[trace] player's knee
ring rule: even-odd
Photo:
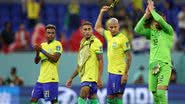
[[[168,88],[168,86],[159,86],[158,85],[157,90],[167,90]]]
[[[80,93],[80,97],[84,99],[88,97],[89,95],[89,87],[85,87],[87,86],[83,87],[82,86]]]
[[[110,99],[114,99],[114,95],[107,95],[107,98]]]
[[[39,100],[36,98],[31,98],[30,101],[31,103],[35,103]]]
[[[118,98],[122,98],[123,94],[116,94],[117,99]]]
[[[87,96],[86,93],[82,92],[80,93],[80,97],[84,99],[88,97]]]

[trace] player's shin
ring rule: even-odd
[[[78,99],[78,104],[86,104],[86,100],[80,97]]]
[[[159,102],[158,101],[158,97],[156,92],[152,92],[153,94],[154,104],[158,104]]]
[[[157,90],[157,93],[159,104],[168,104],[167,101],[166,90]]]

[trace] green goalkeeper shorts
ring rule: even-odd
[[[167,64],[164,65],[163,64],[161,68],[160,66],[160,71],[156,74],[152,74],[152,69],[149,69],[149,81],[148,79],[149,83],[148,81],[149,85],[149,90],[152,91],[156,91],[157,90],[157,86],[168,86],[171,74],[171,70],[172,72],[171,67],[171,66]]]

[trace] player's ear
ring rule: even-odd
[[[81,34],[83,32],[82,29],[83,31],[83,26],[80,26],[80,30]]]
[[[118,24],[118,28],[120,29],[120,24]]]

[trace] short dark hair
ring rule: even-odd
[[[52,24],[48,24],[45,29],[45,30],[50,29],[55,29],[56,31],[56,26]]]
[[[93,24],[92,23],[88,21],[84,21],[83,23],[82,21],[81,27],[85,25],[89,25],[93,27]]]

